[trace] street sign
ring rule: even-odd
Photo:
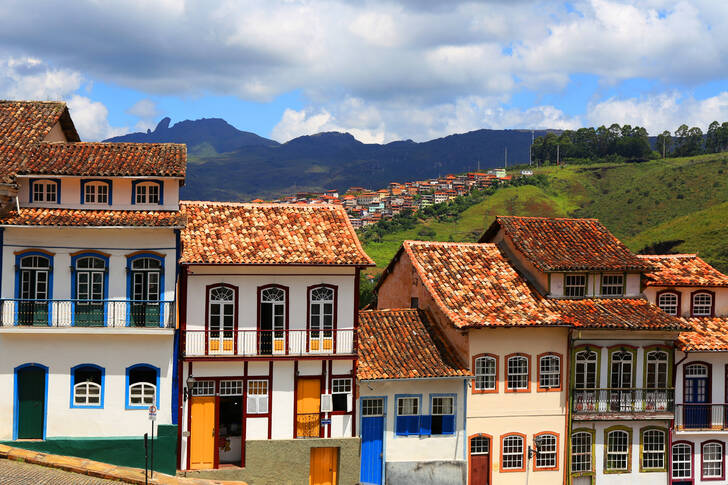
[[[321,425],[330,425],[331,423],[331,419],[322,419],[321,421]]]
[[[153,405],[148,408],[148,416],[150,421],[155,421],[157,416],[157,410],[156,406]]]

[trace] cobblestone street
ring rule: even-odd
[[[101,479],[88,476],[71,473],[56,469],[10,460],[0,459],[0,485],[120,485],[122,482]]]

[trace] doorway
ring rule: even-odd
[[[337,481],[338,455],[339,448],[335,447],[326,447],[324,448],[311,448],[310,463],[310,477],[309,481],[310,485],[336,485]]]
[[[471,485],[490,485],[491,451],[491,438],[483,435],[470,437],[470,461],[469,472]]]
[[[16,434],[15,439],[45,439],[45,432],[48,368],[39,364],[26,364],[15,369],[16,377],[16,384],[15,388],[16,396]]]
[[[320,437],[320,406],[321,384],[320,377],[314,378],[301,378],[297,380],[296,425],[296,437]]]
[[[194,396],[190,398],[190,469],[196,470],[201,469],[211,469],[215,467],[215,441],[216,437],[215,426],[215,396]]]
[[[362,398],[361,405],[361,465],[360,480],[362,484],[381,485],[383,482],[382,472],[384,459],[383,454],[383,443],[385,419],[384,411],[385,407],[385,398]]]

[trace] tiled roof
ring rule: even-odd
[[[576,328],[601,329],[656,330],[681,330],[685,328],[685,324],[679,318],[668,315],[655,305],[644,299],[614,298],[595,298],[593,299],[567,300],[551,300],[554,307],[560,314],[564,322]]]
[[[420,378],[469,376],[473,375],[457,359],[454,353],[432,326],[422,311],[414,309],[394,309],[388,310],[359,311],[358,350],[359,358],[358,362],[357,377],[364,380],[385,379]]]
[[[723,287],[728,286],[728,276],[718,271],[695,254],[678,254],[674,255],[644,255],[638,256],[653,265],[654,270],[644,275],[647,277],[646,286],[673,286],[696,287]]]
[[[187,225],[182,234],[183,247],[182,262],[190,264],[288,264],[311,265],[347,265],[368,266],[374,264],[364,251],[343,207],[336,205],[247,204],[211,202],[183,202],[180,207],[187,218]]]
[[[490,242],[501,227],[509,237],[515,246],[532,263],[542,271],[602,270],[607,271],[625,271],[629,270],[642,271],[650,269],[650,265],[635,255],[596,219],[580,219],[498,216],[496,220],[481,238],[481,242]]]
[[[494,244],[405,241],[402,248],[409,256],[417,272],[440,308],[457,327],[512,326],[533,326],[561,324],[558,315],[551,311],[547,300],[536,291],[511,265]]]
[[[19,214],[15,209],[0,219],[0,225],[35,226],[112,227],[172,227],[179,228],[184,225],[184,218],[179,211],[141,211],[119,210],[90,210],[54,208],[21,208]]]
[[[29,158],[18,169],[19,174],[71,175],[83,176],[139,176],[184,177],[186,168],[186,148],[185,144],[155,143],[57,143],[41,143],[33,150]]]
[[[28,148],[42,141],[49,133],[54,125],[60,121],[67,138],[72,141],[80,141],[69,115],[65,103],[57,102],[0,101],[0,183],[13,183],[16,167],[25,160]]]
[[[684,318],[683,321],[693,330],[680,333],[677,344],[679,349],[686,351],[728,351],[728,318],[724,317],[696,317],[694,318]]]

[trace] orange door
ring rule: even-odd
[[[296,406],[297,420],[297,437],[319,437],[320,433],[320,403],[321,383],[319,378],[302,378],[297,380],[297,401]]]
[[[337,481],[338,455],[338,448],[334,447],[329,447],[325,448],[311,448],[309,485],[336,485]]]
[[[198,396],[190,399],[191,426],[190,431],[190,469],[209,469],[214,468],[215,436],[215,396]]]

